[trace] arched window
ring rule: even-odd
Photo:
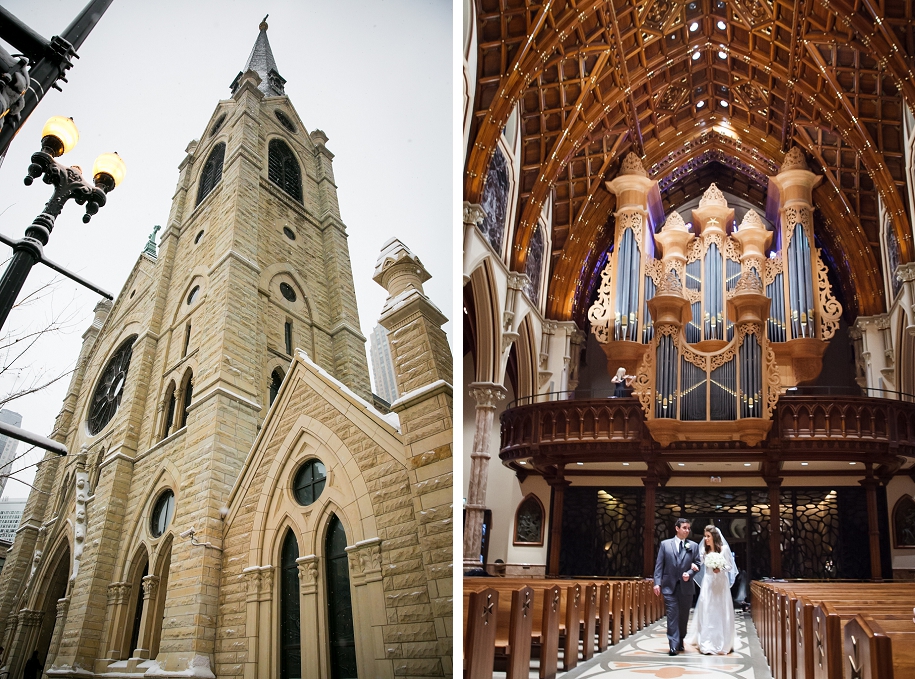
[[[897,502],[893,510],[894,548],[911,548],[915,547],[915,501],[909,494],[904,494]]]
[[[301,677],[300,599],[298,569],[296,560],[299,556],[297,541],[293,532],[289,530],[283,543],[281,557],[280,590],[280,679],[289,679]]]
[[[186,426],[189,407],[191,405],[193,386],[192,388],[193,374],[189,369],[182,383],[181,392],[181,407],[176,416],[176,430]]]
[[[494,152],[488,169],[481,202],[485,215],[484,220],[479,224],[479,228],[497,253],[501,254],[504,234],[510,188],[508,166],[506,159],[501,150],[497,147]]]
[[[514,545],[543,546],[544,510],[539,498],[533,494],[529,494],[519,505],[516,513]]]
[[[162,430],[160,440],[165,438],[171,433],[174,422],[176,402],[176,386],[174,381],[171,381],[166,391],[166,396],[165,400],[166,406],[166,411]]]
[[[270,394],[269,401],[271,406],[277,395],[283,380],[283,375],[279,368],[276,368],[272,373],[269,394]]]
[[[268,153],[268,179],[275,184],[297,201],[302,201],[301,173],[298,163],[289,146],[283,141],[279,139],[274,139],[269,142]]]
[[[200,204],[213,189],[220,180],[222,176],[223,165],[225,152],[225,143],[219,143],[212,150],[207,160],[201,173],[196,202],[195,206]]]
[[[328,527],[325,545],[326,550],[328,637],[330,645],[331,673],[332,679],[356,679],[357,673],[355,639],[349,576],[348,557],[346,552],[347,540],[344,527],[336,515],[332,515]]]
[[[544,254],[544,230],[542,225],[536,224],[529,245],[528,253],[525,266],[525,272],[529,279],[526,285],[525,290],[529,298],[535,305],[539,305],[539,296],[541,280],[542,265]]]

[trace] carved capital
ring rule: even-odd
[[[58,599],[57,603],[56,612],[56,617],[59,619],[65,617],[67,613],[70,600],[69,596],[64,598]]]
[[[371,538],[345,548],[349,558],[350,570],[355,579],[362,579],[366,582],[381,580],[382,559],[381,544],[381,538]]]
[[[493,383],[485,383],[477,382],[469,384],[469,393],[475,399],[477,408],[488,408],[495,409],[498,401],[504,399],[507,393],[506,389],[500,385]]]
[[[883,314],[874,317],[874,321],[876,326],[879,330],[888,330],[891,324],[891,320],[888,314]]]
[[[142,585],[144,593],[144,598],[146,601],[155,597],[159,586],[160,577],[155,575],[148,575],[142,578]]]
[[[318,559],[316,555],[310,555],[299,557],[296,561],[299,573],[300,588],[303,593],[314,593],[316,590],[319,576],[317,564]]]
[[[109,605],[116,605],[125,603],[129,597],[129,593],[131,588],[130,583],[126,582],[116,582],[110,584],[107,589],[108,601]]]
[[[41,623],[43,615],[43,611],[32,610],[28,609],[23,609],[19,611],[18,617],[20,626],[25,627],[32,627],[39,626]]]
[[[523,290],[529,279],[528,274],[511,271],[509,270],[507,278],[507,285],[510,290]]]
[[[905,282],[915,281],[915,261],[910,263],[903,264],[896,268],[895,275],[898,281]]]
[[[478,226],[482,223],[485,218],[485,213],[481,205],[467,202],[464,202],[463,207],[463,223]]]

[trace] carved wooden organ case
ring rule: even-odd
[[[677,211],[670,214],[658,234],[651,233],[644,199],[651,183],[630,158],[624,164],[623,173],[607,186],[619,196],[614,249],[602,274],[598,296],[588,313],[593,334],[608,356],[608,369],[614,373],[619,365],[635,376],[634,395],[640,399],[651,434],[663,447],[676,440],[740,440],[754,446],[767,435],[780,390],[817,377],[827,341],[835,332],[842,309],[832,295],[820,251],[813,247],[812,209],[809,201],[791,199],[793,192],[784,190],[773,234],[755,211],[749,210],[738,227],[722,193],[713,183],[692,212],[692,230]],[[805,177],[808,192],[816,182]]]

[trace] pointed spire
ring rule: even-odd
[[[286,80],[279,75],[276,64],[267,35],[268,25],[266,21],[268,14],[259,25],[259,33],[244,69],[238,74],[230,87],[233,95],[237,89],[242,75],[249,70],[255,71],[261,77],[261,82],[258,88],[266,96],[285,96],[284,85]]]

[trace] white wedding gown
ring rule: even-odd
[[[727,654],[733,650],[735,637],[735,617],[727,570],[723,569],[717,574],[711,569],[706,569],[703,575],[700,592],[689,631],[685,640],[685,644],[698,647],[699,652],[706,654]],[[726,547],[721,551],[727,564],[726,569],[734,569],[734,563],[730,550]],[[702,550],[702,563],[701,568],[705,568],[704,559],[704,550]]]

